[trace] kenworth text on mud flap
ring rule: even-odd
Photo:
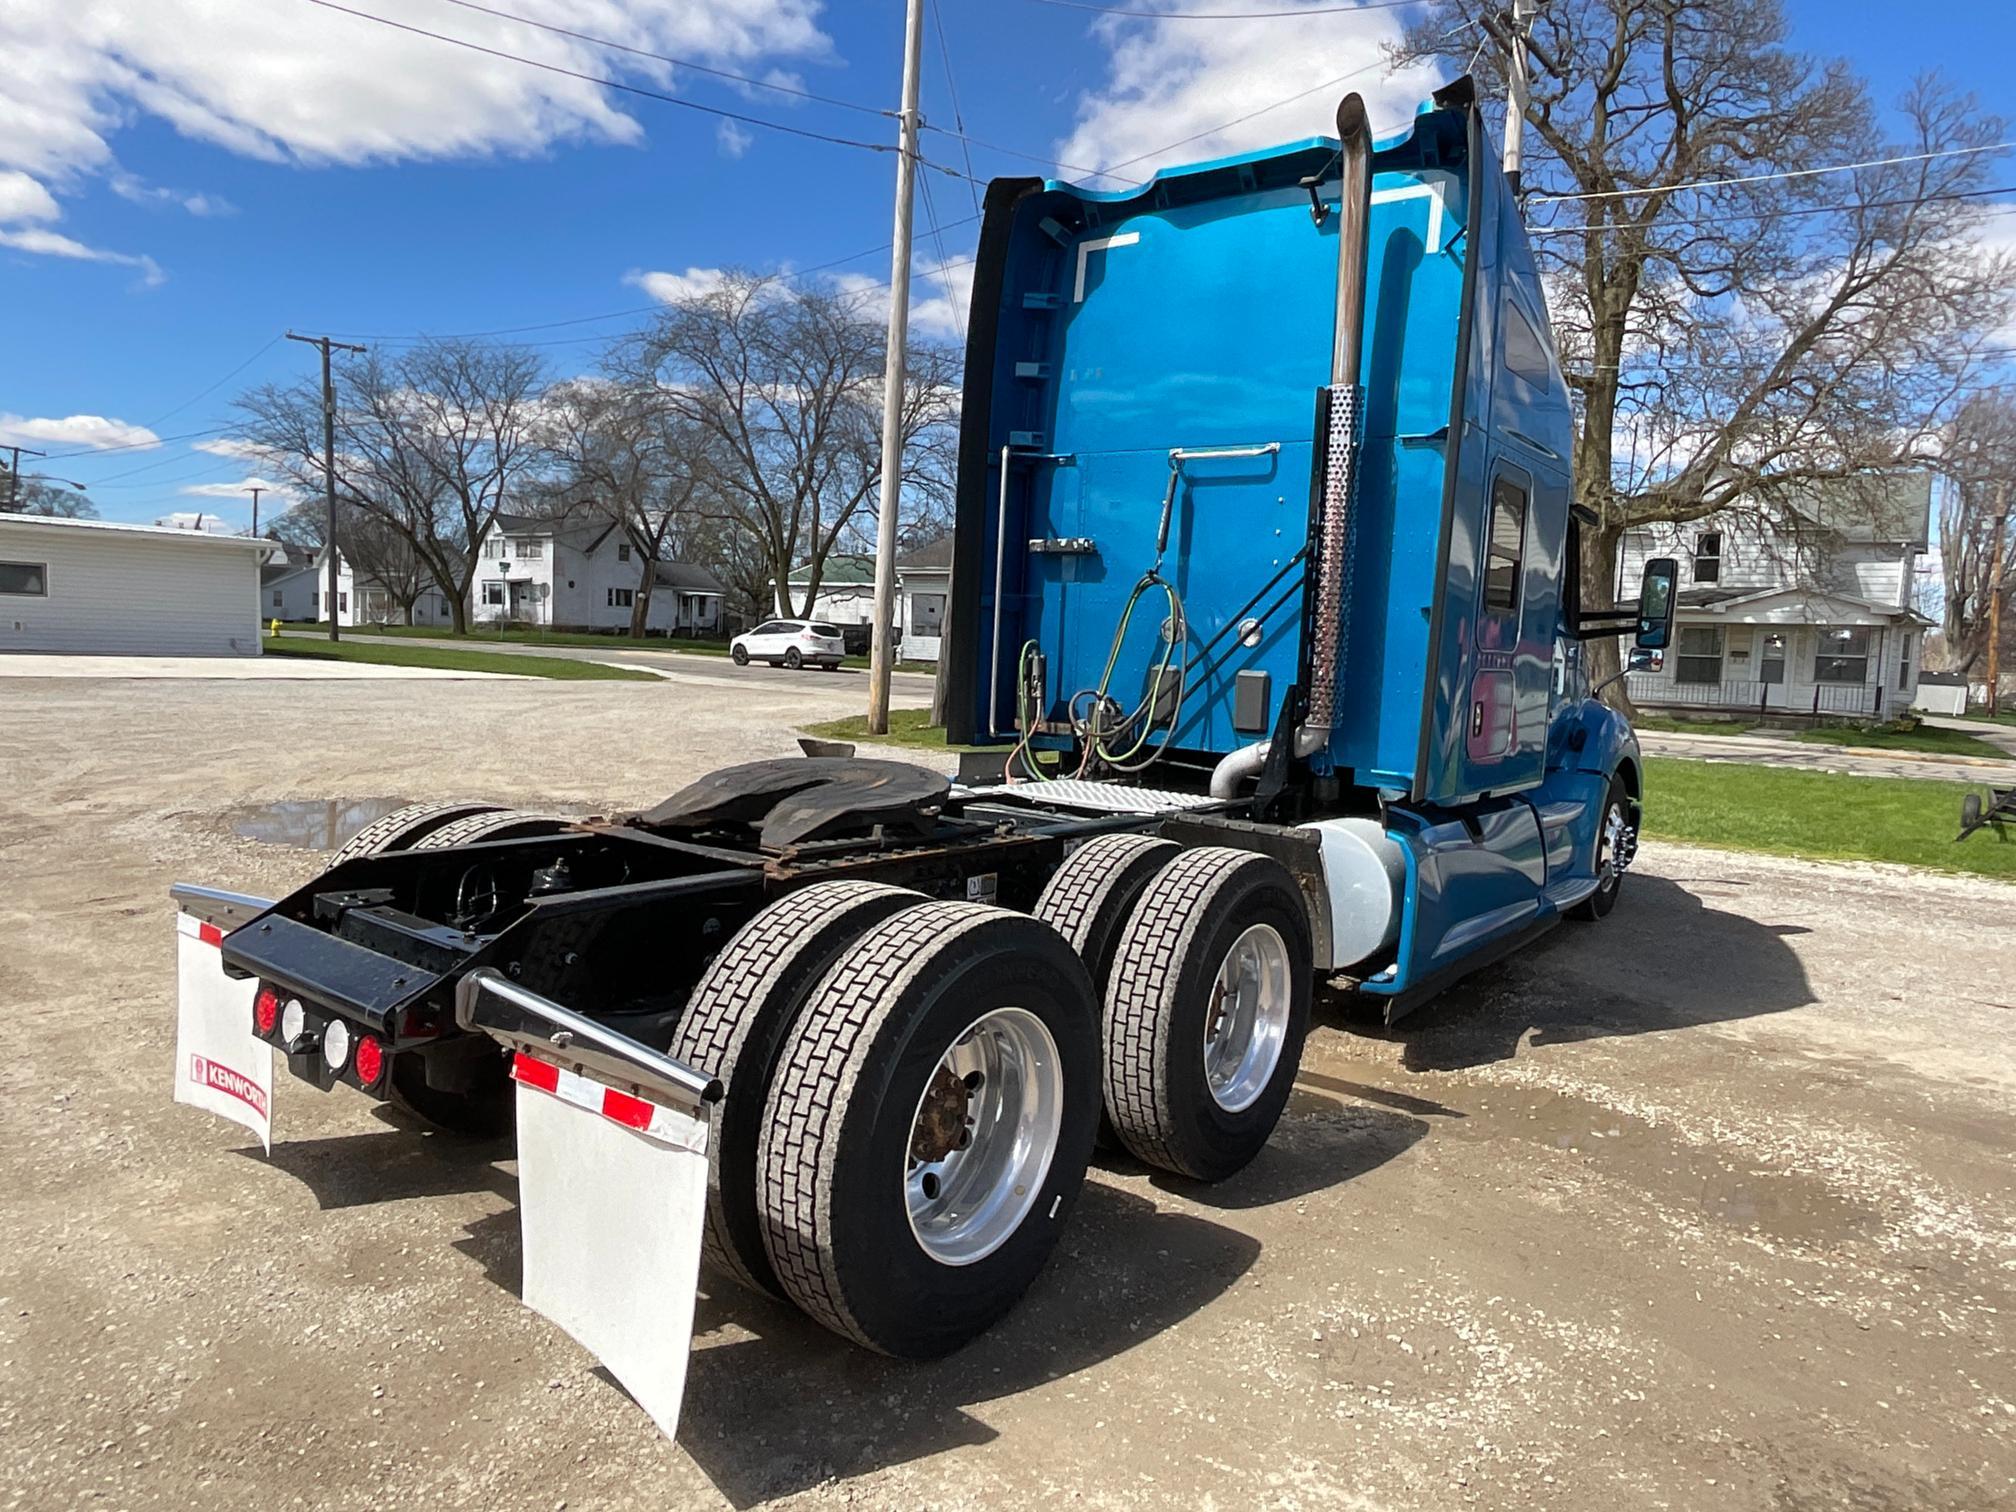
[[[1100,1140],[1186,1178],[1232,1180],[1272,1133],[1298,1068],[1314,976],[1343,978],[1396,1014],[1567,915],[1597,921],[1613,907],[1635,848],[1643,770],[1629,725],[1593,696],[1580,643],[1621,633],[1655,649],[1671,634],[1674,564],[1651,563],[1635,609],[1581,610],[1568,400],[1533,259],[1467,80],[1375,145],[1356,95],[1338,109],[1339,134],[1167,172],[1124,194],[1012,179],[988,188],[966,371],[950,633],[952,740],[989,748],[954,781],[905,762],[814,756],[718,770],[648,811],[584,822],[469,803],[403,809],[356,835],[322,877],[275,903],[185,885],[179,1095],[268,1133],[273,1061],[325,1089],[341,1084],[452,1130],[518,1130],[526,1299],[594,1350],[662,1425],[676,1419],[697,1267],[784,1299],[862,1346],[920,1358],[951,1351],[1003,1316],[1046,1263]]]

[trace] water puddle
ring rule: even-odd
[[[404,798],[370,798],[349,800],[286,800],[241,811],[232,821],[233,832],[240,837],[264,843],[317,850],[334,850],[370,823],[408,804]]]

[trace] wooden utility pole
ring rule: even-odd
[[[2008,485],[2004,483],[1997,487],[1997,512],[1990,558],[1987,636],[1987,710],[1991,716],[1997,712],[1999,692],[1999,644],[2002,626],[2002,558],[2008,523]]]
[[[301,336],[290,331],[286,333],[287,339],[319,347],[321,357],[325,493],[327,513],[327,539],[328,561],[326,609],[329,621],[329,640],[339,641],[339,559],[333,455],[335,409],[331,368],[331,349],[363,354],[366,347],[336,342],[327,336],[315,337]]]
[[[9,489],[6,509],[12,511],[19,507],[20,485],[20,457],[24,454],[37,457],[47,457],[45,452],[14,445],[9,445],[0,448],[11,452],[12,456],[9,478]]]
[[[890,308],[886,341],[881,460],[870,689],[867,727],[869,734],[887,734],[894,654],[893,635],[898,510],[903,467],[902,429],[912,241],[913,191],[918,152],[920,72],[923,0],[908,0],[899,137]]]
[[[259,496],[265,489],[259,485],[245,489],[252,495],[251,535],[257,538],[258,532],[259,508]]]
[[[1513,0],[1510,13],[1510,46],[1508,50],[1508,93],[1503,152],[1503,171],[1516,200],[1522,193],[1524,112],[1528,105],[1530,81],[1528,47],[1534,0]]]

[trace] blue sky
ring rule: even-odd
[[[730,264],[807,269],[886,243],[894,158],[754,129],[470,52],[293,0],[8,0],[0,17],[0,222],[0,438],[61,453],[221,427],[240,386],[308,371],[314,354],[277,338],[285,328],[383,338],[539,324],[643,306],[684,279]],[[1374,61],[1405,11],[1235,22],[1117,21],[1042,0],[938,0],[928,15],[923,111],[934,125],[954,124],[939,22],[969,136],[1070,162],[1117,163]],[[901,0],[485,0],[495,8],[836,98],[890,107],[899,93]],[[2005,63],[2016,54],[2016,6],[1972,0],[1941,8],[1937,26],[1898,26],[1898,10],[1866,0],[1787,0],[1798,46],[1847,57],[1888,101],[1920,70],[1939,69],[2006,114],[2016,115]],[[343,0],[355,9],[809,130],[888,142],[892,121],[604,52],[445,0]],[[142,520],[197,506],[244,514],[241,499],[186,494],[252,477],[244,459],[196,450],[197,435],[146,449],[88,451],[36,466],[84,482],[105,518]],[[1325,91],[1154,161],[1181,160],[1321,131],[1335,101]],[[528,332],[560,374],[584,368],[621,320]],[[964,286],[957,269],[919,282],[920,318],[929,334],[951,337]],[[1378,119],[1398,119],[1426,80],[1376,77],[1361,78]],[[931,199],[941,223],[974,215],[970,185],[931,174]],[[919,215],[921,268],[971,253],[971,224],[930,239]],[[865,282],[888,277],[880,250],[817,275]],[[973,146],[977,175],[1038,171],[1027,161]],[[1180,0],[1190,10],[1282,9],[1296,0]],[[964,170],[959,142],[927,133],[925,155]]]

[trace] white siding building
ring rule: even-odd
[[[327,586],[327,548],[308,559],[297,559],[291,552],[288,562],[265,569],[260,584],[260,611],[262,620],[321,621]],[[407,623],[406,614],[391,591],[368,574],[357,573],[348,559],[338,556],[338,623],[342,626]],[[416,625],[450,627],[453,621],[448,598],[438,587],[430,586],[422,591],[414,603],[412,623]]]
[[[470,617],[473,623],[511,622],[574,629],[627,631],[647,566],[653,575],[646,628],[652,634],[711,635],[721,630],[724,588],[708,571],[690,564],[662,561],[651,564],[615,524],[500,515],[478,544],[478,568],[471,585]]]
[[[1680,591],[1673,644],[1648,671],[1630,675],[1627,691],[1639,706],[1811,717],[1889,718],[1909,708],[1917,692],[1922,635],[1933,626],[1910,602],[1915,563],[1927,547],[1931,481],[1929,474],[1912,473],[1852,482],[1773,511],[1738,510],[1683,525],[1662,524],[1628,532],[1622,543],[1619,582],[1628,593],[1638,583],[1646,559],[1671,555],[1680,563]]]
[[[261,566],[273,544],[262,539],[170,528],[7,514],[0,514],[0,653],[25,651],[164,656],[259,655],[261,621],[255,610]]]
[[[900,659],[935,663],[939,657],[948,604],[953,538],[947,536],[898,557],[896,620]],[[833,553],[826,558],[810,617],[843,628],[860,627],[865,643],[865,628],[873,623],[874,559],[868,555]],[[794,617],[810,585],[809,565],[802,565],[793,572],[785,617]]]

